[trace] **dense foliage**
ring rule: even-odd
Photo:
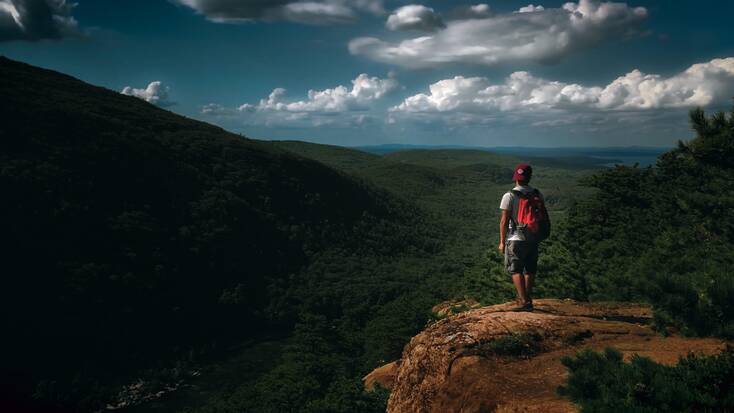
[[[3,121],[0,127],[0,225],[3,229],[3,329],[9,331],[2,356],[2,392],[24,394],[50,406],[90,411],[114,400],[121,386],[142,378],[145,383],[173,384],[207,363],[232,354],[247,353],[252,343],[276,340],[269,365],[257,365],[238,379],[253,387],[239,410],[265,411],[261,406],[300,406],[316,411],[369,411],[368,405],[384,406],[377,395],[362,395],[359,379],[377,360],[396,356],[404,341],[424,324],[443,275],[437,268],[433,281],[423,272],[432,270],[425,262],[443,248],[435,226],[427,224],[427,214],[409,202],[322,164],[167,112],[134,98],[85,84],[72,78],[7,60],[0,60],[0,89],[4,98]],[[366,339],[362,331],[379,330],[383,336]]]
[[[660,327],[670,326],[688,334],[734,336],[734,248],[734,214],[734,170],[730,161],[734,156],[734,114],[717,113],[709,118],[699,108],[690,113],[692,127],[696,132],[695,138],[662,155],[655,167],[642,168],[621,166],[600,172],[585,181],[599,191],[579,201],[569,212],[563,244],[575,265],[562,270],[580,282],[565,294],[600,299],[650,302],[655,308]]]
[[[608,347],[604,352],[598,353],[588,349],[581,352],[576,356],[564,358],[562,362],[569,369],[570,374],[566,384],[558,391],[580,405],[582,413],[657,413],[718,412],[734,412],[734,349],[728,347],[722,354],[708,357],[691,355],[681,359],[676,366],[667,366],[656,363],[645,357],[633,356],[630,362],[624,362],[621,353]]]

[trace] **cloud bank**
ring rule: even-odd
[[[574,52],[607,41],[629,37],[640,33],[640,29],[648,14],[644,7],[630,7],[626,3],[602,2],[595,0],[581,0],[577,3],[571,2],[564,4],[562,8],[551,8],[529,5],[513,13],[492,15],[487,5],[479,5],[463,10],[467,17],[446,22],[445,28],[433,34],[410,38],[395,42],[386,41],[373,37],[362,37],[351,40],[348,47],[350,52],[373,60],[410,68],[432,67],[446,64],[463,63],[490,65],[513,61],[531,61],[543,63],[553,63]]]
[[[370,117],[366,114],[353,114],[369,110],[373,104],[395,89],[399,86],[397,80],[391,77],[385,78],[371,77],[366,74],[361,74],[352,81],[351,89],[342,85],[322,90],[309,90],[306,99],[296,100],[288,99],[286,89],[277,88],[272,91],[267,98],[262,99],[256,104],[246,103],[236,108],[230,108],[217,104],[210,104],[203,107],[201,111],[203,115],[226,117],[244,116],[249,123],[258,124],[286,124],[306,122],[313,126],[320,126],[328,124],[340,124],[351,123],[364,124]]]
[[[0,0],[0,41],[24,40],[29,41],[35,41],[45,39],[58,39],[79,35],[78,24],[71,14],[75,4],[68,3],[64,0]]]
[[[323,24],[346,23],[356,21],[360,12],[366,12],[379,15],[384,13],[383,0],[315,0],[311,1],[275,0],[250,0],[246,1],[230,0],[170,0],[191,8],[211,21],[223,23],[232,23],[257,20],[265,20],[269,21],[282,20],[297,22],[307,24]]]
[[[492,84],[488,79],[481,77],[457,77],[442,80],[430,85],[428,94],[420,93],[405,99],[390,111],[411,113],[446,112],[485,113],[501,111],[536,110],[637,110],[702,106],[727,102],[734,94],[734,57],[730,57],[692,65],[683,72],[666,78],[656,74],[646,74],[636,69],[604,86],[587,86],[538,78],[525,71],[514,72],[500,84]]]
[[[137,97],[150,103],[162,107],[168,107],[174,105],[174,103],[168,100],[169,96],[170,88],[164,85],[159,81],[152,81],[146,88],[142,89],[135,88],[127,86],[120,92],[125,95]]]

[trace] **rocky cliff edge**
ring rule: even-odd
[[[535,301],[535,312],[510,312],[511,303],[478,308],[452,315],[429,325],[405,346],[401,359],[378,368],[364,378],[365,385],[369,390],[377,383],[391,390],[387,412],[392,413],[409,413],[560,412],[577,412],[579,408],[557,394],[556,390],[565,380],[567,372],[560,359],[587,347],[599,350],[611,346],[621,351],[628,358],[635,353],[670,365],[689,352],[711,354],[721,351],[726,344],[721,340],[709,338],[664,337],[651,328],[652,313],[648,306],[628,303],[583,303],[570,300],[543,299]],[[477,307],[443,303],[434,309]]]

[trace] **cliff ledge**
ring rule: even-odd
[[[712,354],[721,351],[726,344],[721,340],[706,338],[663,337],[649,326],[653,315],[647,305],[624,303],[583,303],[570,300],[542,299],[535,301],[535,312],[508,312],[515,305],[511,303],[478,308],[453,315],[429,325],[406,345],[400,359],[377,369],[363,379],[368,390],[378,383],[391,390],[387,412],[392,413],[410,413],[559,412],[578,412],[577,406],[556,394],[556,388],[564,382],[567,372],[560,359],[585,347],[600,350],[609,346],[617,348],[628,358],[634,353],[649,357],[658,362],[672,364],[689,352]]]

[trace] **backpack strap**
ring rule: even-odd
[[[518,224],[518,218],[519,200],[524,197],[524,194],[520,191],[513,189],[507,192],[511,197],[512,212],[510,215],[510,219],[516,228]]]

